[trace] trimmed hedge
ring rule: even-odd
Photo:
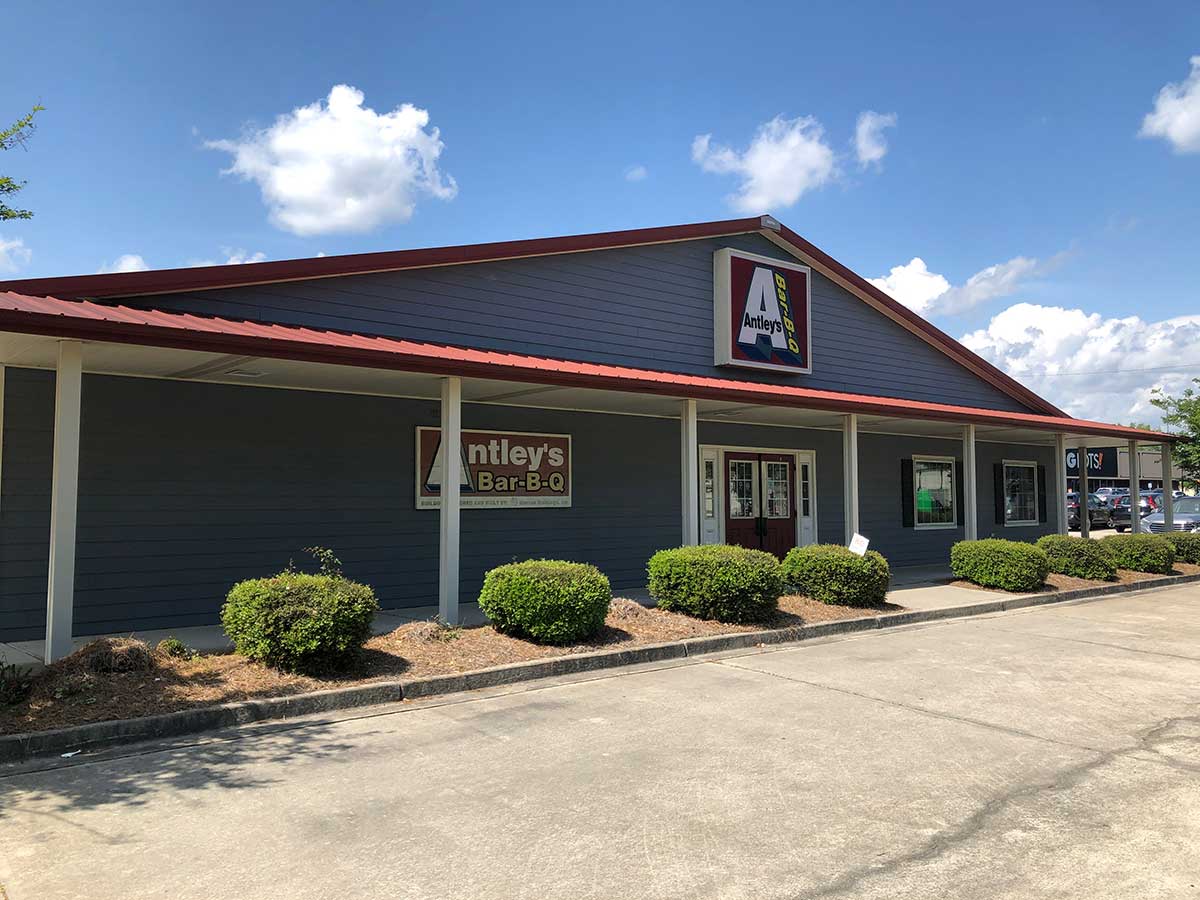
[[[770,618],[778,609],[778,600],[784,589],[784,581],[779,560],[769,552],[728,545],[702,545],[663,550],[656,553],[648,562],[649,591],[660,608],[684,613],[698,618],[737,623],[761,622]]]
[[[591,638],[603,627],[612,598],[609,580],[594,565],[554,560],[529,560],[503,565],[492,569],[486,574],[479,598],[480,607],[499,632],[544,643],[565,644]]]
[[[1036,544],[1048,557],[1050,571],[1077,578],[1102,581],[1113,580],[1116,576],[1116,566],[1100,541],[1089,538],[1053,534],[1040,537]]]
[[[1176,556],[1175,547],[1169,539],[1162,535],[1140,533],[1111,535],[1105,537],[1100,541],[1118,568],[1141,572],[1160,574],[1171,574]]]
[[[890,582],[890,570],[887,560],[876,551],[868,551],[863,557],[853,553],[846,547],[834,543],[792,548],[782,563],[783,578],[799,593],[824,603],[852,606],[874,606],[883,602]]]
[[[354,659],[371,633],[372,620],[379,607],[372,589],[338,575],[302,573],[288,570],[273,577],[240,582],[231,589],[221,612],[222,627],[240,654],[286,671],[317,672],[343,668]]]
[[[1176,560],[1187,563],[1200,565],[1200,533],[1190,532],[1169,532],[1161,535],[1171,542],[1175,550]]]
[[[1035,591],[1043,585],[1049,572],[1049,563],[1046,553],[1032,544],[998,539],[984,539],[972,541],[959,541],[951,547],[951,567],[955,576],[982,586],[999,588],[1006,591],[1021,592]]]

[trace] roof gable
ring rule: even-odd
[[[531,240],[258,263],[254,264],[25,280],[0,283],[0,291],[9,290],[29,295],[95,299],[155,297],[154,305],[166,303],[166,295],[313,280],[520,259],[743,235],[760,235],[790,256],[812,267],[814,271],[867,305],[928,346],[1027,409],[1047,415],[1063,415],[1062,411],[1029,390],[770,216],[705,223]]]

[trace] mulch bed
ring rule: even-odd
[[[753,625],[727,624],[644,607],[631,600],[614,599],[604,628],[593,642],[562,647],[536,644],[504,635],[489,626],[449,630],[430,622],[411,623],[368,641],[358,665],[352,672],[320,678],[282,673],[235,655],[210,655],[187,660],[154,653],[147,668],[112,672],[111,650],[106,647],[99,672],[94,643],[35,675],[29,698],[0,708],[0,734],[40,731],[93,722],[145,716],[248,699],[282,696],[377,680],[451,674],[546,657],[627,647],[703,636],[777,628],[903,611],[895,603],[860,609],[829,605],[800,596],[788,596],[781,599],[773,622]]]
[[[1046,584],[1039,590],[1031,592],[1007,592],[999,588],[985,587],[963,580],[955,580],[948,582],[951,586],[996,593],[1048,593],[1081,589],[1118,584],[1129,584],[1162,579],[1169,576],[1119,569],[1115,580],[1106,582],[1077,578],[1056,573],[1052,573],[1048,576]],[[1200,574],[1200,566],[1182,562],[1176,562],[1172,575],[1191,575]]]

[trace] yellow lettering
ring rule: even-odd
[[[477,476],[477,483],[478,489],[482,492],[489,492],[493,490],[493,473],[487,470],[480,470]]]
[[[526,475],[526,489],[530,492],[536,492],[540,490],[542,486],[541,482],[541,478],[538,472],[534,471],[529,471]]]

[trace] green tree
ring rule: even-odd
[[[6,129],[0,131],[0,150],[8,150],[18,146],[24,147],[35,130],[34,119],[37,113],[43,110],[42,106],[36,104],[30,112]],[[0,175],[0,221],[15,219],[29,219],[34,214],[29,210],[15,209],[7,205],[6,199],[20,191],[25,185],[25,181],[17,181],[10,177]]]
[[[1188,387],[1178,396],[1171,396],[1156,388],[1152,393],[1151,403],[1162,411],[1162,423],[1170,430],[1184,436],[1184,440],[1174,447],[1174,458],[1185,476],[1192,481],[1200,480],[1200,396],[1194,387]],[[1193,385],[1200,385],[1200,378],[1193,379]]]

